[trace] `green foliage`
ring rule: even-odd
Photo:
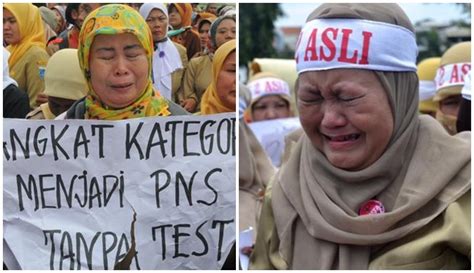
[[[437,57],[441,56],[440,43],[440,42],[437,31],[435,30],[425,32],[417,33],[416,37],[418,46],[419,44],[426,46],[426,50],[420,52],[417,58],[417,63],[422,60],[431,57]]]
[[[456,3],[456,5],[461,6],[463,13],[471,15],[471,4],[469,3]]]
[[[263,57],[269,58],[277,56],[273,46],[274,32],[274,22],[278,17],[283,15],[283,12],[280,8],[279,4],[269,4],[241,3],[239,6],[239,58],[239,64],[246,66],[248,62],[254,58]]]

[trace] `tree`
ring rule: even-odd
[[[441,56],[441,49],[440,40],[437,32],[436,29],[431,30],[422,32],[418,32],[416,35],[417,44],[423,48],[425,50],[420,50],[420,51],[417,57],[417,63],[420,61],[430,57],[437,57]]]
[[[470,17],[471,13],[471,4],[469,3],[456,3],[456,5],[461,6],[463,13],[468,14]]]
[[[276,53],[273,47],[274,31],[274,22],[278,17],[283,15],[283,12],[280,8],[279,4],[268,4],[242,3],[239,7],[239,51],[239,64],[246,66],[248,62],[257,57],[264,57],[268,58],[275,57]]]

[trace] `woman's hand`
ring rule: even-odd
[[[180,105],[184,108],[185,108],[185,110],[189,112],[194,113],[196,109],[197,101],[193,98],[189,98],[181,101]]]
[[[43,92],[41,93],[39,93],[36,98],[36,104],[39,105],[43,104],[44,103],[48,102],[48,96]]]
[[[241,248],[241,252],[245,255],[249,256],[249,258],[252,253],[254,248],[254,245],[251,246],[248,246]]]

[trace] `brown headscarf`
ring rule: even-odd
[[[240,161],[239,168],[239,230],[245,230],[250,226],[254,228],[254,240],[256,235],[258,220],[263,199],[263,193],[268,182],[275,173],[275,169],[267,155],[255,136],[252,131],[245,122],[241,118],[239,128],[239,157]],[[247,104],[250,100],[250,96],[249,91],[245,85],[239,84],[239,93],[241,100],[245,100]]]
[[[254,228],[254,235],[256,235],[256,223],[257,225],[263,195],[266,185],[273,175],[275,170],[271,162],[255,136],[251,130],[245,122],[241,121],[239,128],[239,158],[240,162],[239,167],[239,222],[240,231],[246,229],[250,226]]]
[[[413,233],[426,225],[445,210],[449,204],[455,201],[470,189],[470,135],[450,137],[434,119],[418,115],[418,79],[415,72],[380,72],[374,71],[387,93],[394,119],[394,131],[386,150],[375,163],[363,170],[352,172],[333,167],[319,150],[315,149],[306,135],[299,140],[290,158],[277,175],[272,192],[272,208],[279,241],[278,252],[289,269],[367,269],[374,249],[370,246],[387,244]],[[411,22],[397,4],[323,4],[310,14],[308,21],[318,18],[357,18],[399,25],[413,31]],[[360,205],[375,197],[384,204],[386,212],[382,214],[358,216]]]

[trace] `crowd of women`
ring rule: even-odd
[[[470,269],[471,238],[470,233],[470,188],[471,156],[470,115],[471,42],[463,42],[452,45],[440,56],[416,62],[418,50],[412,24],[402,9],[396,4],[323,4],[310,13],[298,39],[295,55],[297,78],[293,95],[283,74],[261,71],[252,75],[246,85],[240,87],[240,164],[239,169],[240,231],[253,227],[255,243],[241,249],[241,254],[251,256],[249,269]],[[296,111],[303,128],[287,135],[280,168],[273,166],[248,125],[264,120],[277,120],[294,116]]]
[[[96,3],[50,3],[46,4],[6,3],[3,9],[4,71],[4,117],[36,119],[54,119],[69,110],[76,116],[82,111],[81,117],[92,119],[119,119],[145,116],[179,114],[210,114],[235,111],[236,21],[235,6],[222,4],[203,4],[173,3],[166,5],[158,3],[126,4],[113,6]],[[107,12],[118,13],[123,11],[126,15],[110,20]]]
[[[246,86],[241,85],[240,160],[240,228],[252,226],[256,229],[255,246],[246,249],[252,269],[470,269],[470,92],[471,42],[455,44],[438,57],[423,60],[416,65],[417,49],[414,28],[403,10],[397,4],[322,4],[310,14],[298,40],[295,56],[297,75],[295,90],[279,74],[264,72],[253,75]],[[53,4],[43,7],[22,3],[4,5],[4,117],[39,119],[89,119],[116,120],[140,117],[233,112],[236,104],[235,66],[236,52],[236,28],[235,9],[231,6],[210,4],[199,7],[184,3],[160,4]],[[288,135],[281,167],[275,170],[247,123],[291,117],[299,115],[302,129]]]
[[[235,112],[236,90],[236,27],[235,10],[233,6],[210,4],[200,6],[207,10],[199,11],[190,4],[180,3],[165,5],[160,3],[132,4],[58,4],[38,7],[28,3],[7,3],[3,7],[4,67],[4,117],[35,119],[72,119],[117,120],[156,116],[185,115],[189,114],[206,115],[229,112]],[[235,268],[235,254],[231,253],[223,268]],[[130,268],[125,260],[118,268]]]

